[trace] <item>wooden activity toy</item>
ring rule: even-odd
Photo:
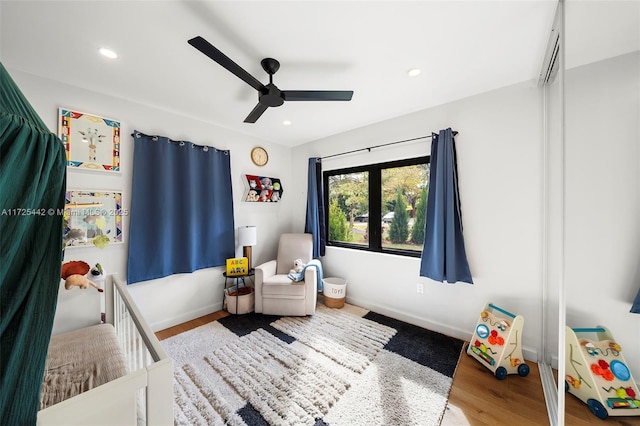
[[[587,404],[592,413],[601,419],[605,419],[609,416],[640,416],[640,400],[638,389],[624,359],[621,346],[616,342],[608,329],[602,326],[598,326],[594,328],[574,328],[566,327],[565,342],[566,355],[565,390],[572,394]],[[594,341],[586,337],[597,336]]]
[[[524,377],[529,374],[529,367],[524,361],[521,344],[524,319],[521,315],[515,315],[489,302],[482,312],[467,350],[467,354],[475,358],[488,368],[500,380],[504,380],[508,374],[517,374]]]

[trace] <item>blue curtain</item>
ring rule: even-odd
[[[321,159],[316,157],[309,158],[308,167],[308,178],[307,201],[305,228],[305,232],[313,234],[313,257],[317,258],[325,255],[326,246],[325,227],[325,213],[322,174]]]
[[[473,283],[466,255],[463,234],[458,187],[455,144],[452,129],[440,130],[439,135],[433,134],[431,147],[429,192],[427,200],[426,219],[424,245],[421,260],[420,276],[427,277],[437,281],[451,283],[460,282]]]
[[[630,312],[633,313],[640,314],[640,290],[639,290],[634,301]]]
[[[157,136],[148,136],[135,131],[134,141],[133,182],[128,260],[128,284],[162,277],[178,273],[188,273],[199,269],[224,265],[227,258],[234,257],[235,248],[233,206],[229,152]]]

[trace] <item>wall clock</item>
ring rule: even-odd
[[[264,148],[260,147],[256,147],[252,149],[251,154],[251,158],[254,164],[258,166],[263,166],[267,164],[268,160],[268,154],[266,150]]]

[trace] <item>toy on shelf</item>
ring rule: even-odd
[[[493,372],[496,378],[503,380],[510,374],[517,374],[524,377],[528,375],[530,370],[528,365],[524,361],[521,343],[524,318],[520,315],[515,315],[489,302],[482,312],[467,350],[467,354],[475,358]]]
[[[622,348],[614,339],[609,330],[601,325],[594,328],[574,328],[566,327],[565,341],[566,359],[565,367],[566,371],[565,384],[565,390],[572,394],[587,404],[592,413],[601,419],[605,419],[609,416],[640,416],[640,404],[638,388],[633,379],[622,354]],[[596,336],[596,340],[591,340],[586,337]]]

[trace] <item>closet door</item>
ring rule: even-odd
[[[549,38],[546,54],[539,81],[543,94],[544,139],[543,144],[543,219],[542,288],[543,300],[541,316],[543,322],[541,340],[542,353],[539,358],[539,368],[548,411],[550,424],[554,426],[563,423],[561,410],[564,385],[556,378],[553,369],[559,369],[562,347],[561,343],[564,320],[563,283],[564,265],[563,245],[564,233],[564,178],[563,99],[564,70],[563,61],[564,50],[563,43],[563,3],[559,3],[554,22]]]
[[[566,48],[565,95],[565,216],[565,267],[566,325],[573,328],[603,326],[609,329],[615,341],[621,346],[626,366],[637,383],[640,375],[640,315],[629,313],[640,283],[640,148],[640,1],[567,1],[565,5],[565,44]],[[578,418],[593,417],[586,405],[572,395],[566,394],[566,424],[575,424]],[[640,422],[640,416],[631,418]],[[568,367],[566,374],[573,374]]]

